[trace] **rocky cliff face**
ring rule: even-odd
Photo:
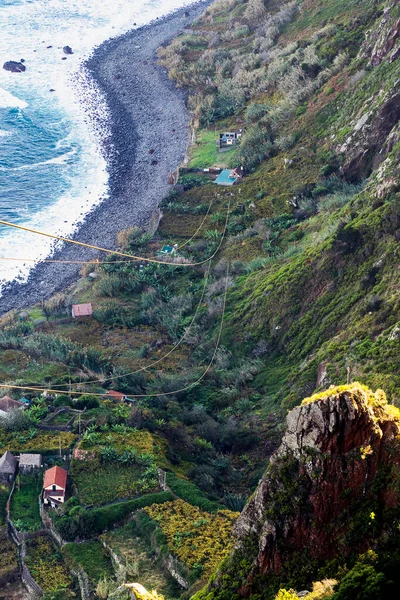
[[[379,166],[399,140],[400,101],[399,80],[394,80],[388,91],[384,92],[383,86],[374,90],[363,106],[357,108],[352,124],[352,131],[344,143],[338,148],[338,152],[343,155],[344,159],[343,171],[347,177],[355,179],[369,176],[371,172]],[[368,67],[373,69],[384,63],[393,63],[400,55],[400,14],[397,0],[385,8],[381,19],[377,21],[376,27],[368,32],[359,53],[358,60],[363,62],[367,60]],[[358,75],[362,79],[364,71],[360,71]]]
[[[267,598],[269,594],[258,595],[266,582],[285,581],[289,571],[301,573],[298,580],[306,585],[322,565],[340,555],[341,559],[357,555],[378,546],[380,536],[388,534],[386,516],[400,505],[400,411],[387,404],[384,393],[378,390],[375,394],[362,386],[355,384],[330,390],[321,395],[304,401],[302,405],[291,411],[287,418],[287,430],[280,447],[272,457],[269,468],[235,526],[236,548],[232,558],[232,565],[243,562],[244,556],[248,562],[247,572],[235,597]],[[218,574],[213,584],[218,587],[226,578],[226,574]],[[226,598],[217,594],[205,598]]]

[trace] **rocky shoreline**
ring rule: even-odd
[[[190,120],[185,101],[185,93],[177,88],[168,78],[167,73],[156,63],[156,49],[173,38],[205,10],[210,1],[204,0],[181,9],[165,17],[117,38],[106,41],[96,49],[85,65],[107,102],[111,120],[107,125],[111,133],[110,139],[103,139],[103,147],[107,160],[109,176],[109,196],[88,214],[71,239],[112,249],[116,248],[118,231],[128,227],[146,225],[160,202],[169,191],[168,174],[174,171],[183,160],[188,146],[190,133]],[[0,315],[13,309],[20,309],[36,303],[71,285],[79,276],[80,266],[75,264],[42,263],[33,269],[26,283],[12,282],[6,286],[0,299]],[[99,252],[69,244],[63,244],[51,258],[58,260],[90,260],[100,257]],[[101,116],[96,115],[96,107],[91,107],[93,124],[101,130]]]

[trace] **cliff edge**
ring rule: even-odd
[[[377,551],[382,548],[396,535],[400,495],[400,411],[387,403],[384,392],[380,390],[374,392],[356,383],[331,389],[307,399],[288,414],[286,432],[279,448],[271,458],[270,466],[235,525],[236,546],[232,556],[223,564],[206,591],[199,594],[195,598],[219,599],[248,598],[273,598],[282,583],[302,589],[318,577],[327,576],[338,578],[349,570],[361,555],[370,550]]]

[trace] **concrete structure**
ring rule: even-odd
[[[92,316],[93,311],[91,303],[84,303],[82,304],[78,304],[72,305],[72,317],[75,318],[87,317]]]
[[[243,134],[243,128],[235,131],[230,132],[226,132],[220,133],[216,143],[220,153],[231,149],[238,144],[238,142]]]
[[[29,472],[40,469],[42,465],[42,456],[39,454],[21,453],[19,461],[19,468],[20,472]]]

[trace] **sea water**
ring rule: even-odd
[[[82,75],[81,64],[94,48],[105,40],[147,23],[176,9],[191,4],[193,0],[0,0],[0,219],[39,230],[65,236],[71,234],[87,213],[106,196],[108,179],[105,161],[101,152],[101,132],[95,132],[88,116],[88,107],[91,101],[103,120],[103,133],[107,135],[107,106],[94,85],[88,83]],[[53,246],[51,239],[0,225],[0,285],[13,279],[26,280],[33,265],[28,259],[36,261],[49,255]],[[2,68],[3,62],[25,60],[26,71],[22,73],[7,72]],[[69,56],[63,52],[63,47],[69,45],[74,53]],[[27,261],[6,261],[1,258],[21,258]]]

